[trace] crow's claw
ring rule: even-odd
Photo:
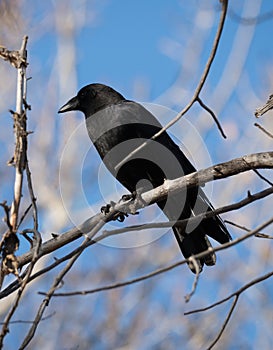
[[[112,216],[111,220],[116,221],[123,222],[125,219],[125,217],[128,217],[128,214],[123,212],[117,212]],[[113,207],[115,204],[115,202],[111,201],[110,204],[106,204],[106,205],[101,207],[101,213],[103,213],[104,215],[108,215],[106,214],[110,213],[111,207]]]
[[[129,216],[127,215],[129,214],[121,212],[117,212],[113,217],[112,220],[116,221],[116,220],[120,222],[122,222],[126,219],[124,218]]]
[[[105,214],[105,215],[109,213],[110,211],[111,205],[109,204],[105,205],[107,206],[102,206],[101,209],[101,213]]]
[[[134,191],[130,194],[126,194],[121,197],[121,201],[127,201],[136,199],[137,195],[136,191]]]
[[[119,202],[119,203],[122,202],[132,201],[131,205],[129,202],[128,206],[129,208],[129,212],[131,215],[135,215],[140,214],[136,211],[135,206],[133,201],[138,197],[141,198],[141,196],[138,192],[134,191],[130,194],[126,194],[122,196]]]

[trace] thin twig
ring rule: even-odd
[[[261,107],[256,109],[255,114],[255,115],[257,118],[261,116],[273,108],[273,94],[271,94],[265,105]]]
[[[145,147],[153,140],[154,140],[174,124],[185,115],[192,106],[198,99],[200,94],[208,75],[216,54],[219,44],[225,22],[228,5],[228,0],[221,1],[222,5],[222,11],[214,41],[212,47],[211,52],[199,82],[194,93],[192,98],[188,104],[184,107],[182,111],[177,114],[177,116],[168,123],[157,133],[150,139],[144,142],[127,156],[120,162],[116,165],[115,170],[119,169],[126,162],[137,153]]]
[[[137,278],[114,284],[112,284],[98,288],[89,290],[81,291],[77,291],[61,293],[55,293],[52,295],[56,297],[59,296],[71,296],[92,294],[94,293],[126,286],[134,283],[142,281],[155,276],[163,273],[186,263],[189,263],[189,258],[181,261],[150,273]],[[210,253],[215,252],[229,248],[253,236],[258,232],[264,228],[272,224],[273,222],[273,216],[271,219],[265,222],[256,228],[245,235],[230,242],[221,245],[214,248],[210,248],[202,252],[192,256],[191,258],[198,259],[203,258],[207,255],[212,254]],[[40,292],[39,294],[46,295],[48,293]],[[189,312],[184,314],[189,314],[193,312]],[[225,301],[229,299],[225,299]]]
[[[31,200],[31,205],[33,212],[33,216],[34,230],[38,230],[38,212],[36,202],[36,198],[34,192],[32,183],[31,172],[29,166],[28,159],[26,159],[26,171],[28,187],[29,192]]]
[[[192,256],[188,259],[191,265],[192,262],[194,269],[196,273],[194,277],[194,281],[192,286],[192,290],[185,296],[185,301],[186,303],[190,301],[191,297],[193,296],[195,292],[197,287],[200,274],[200,269],[196,259]]]
[[[24,215],[21,215],[18,225],[18,229],[19,228],[26,217],[28,213],[32,206],[32,202],[26,209],[23,214]]]
[[[260,173],[257,169],[253,169],[253,170],[258,176],[259,177],[268,184],[272,186],[273,186],[273,183]]]
[[[239,295],[236,295],[230,309],[226,318],[219,332],[216,337],[213,341],[209,346],[207,349],[207,350],[211,350],[218,342],[224,332],[225,329],[233,313],[239,299]]]
[[[225,220],[225,223],[227,223],[243,230],[247,232],[250,232],[250,229],[246,228],[246,227],[233,222],[228,220]],[[273,236],[270,236],[270,235],[259,232],[255,234],[255,237],[267,239],[273,239]]]
[[[249,282],[242,287],[237,290],[228,296],[210,305],[203,308],[201,308],[189,311],[184,313],[184,315],[187,315],[195,313],[203,312],[213,308],[219,305],[224,303],[237,295],[239,295],[249,288],[273,276],[273,271],[270,272],[255,279]]]
[[[258,127],[258,128],[268,136],[273,139],[273,134],[271,133],[259,124],[258,123],[254,123],[254,126]]]
[[[210,108],[203,102],[199,96],[197,98],[197,102],[199,102],[200,106],[206,110],[212,117],[216,124],[221,134],[225,139],[227,138],[221,125],[216,115],[211,108]]]
[[[91,231],[86,237],[79,250],[78,253],[73,256],[66,265],[57,276],[48,292],[47,291],[46,296],[43,300],[37,312],[33,323],[23,341],[19,349],[20,350],[25,349],[30,342],[34,336],[37,328],[39,324],[44,312],[46,307],[48,306],[51,299],[55,291],[59,286],[61,284],[64,277],[70,270],[76,261],[87,246],[87,244],[102,227],[106,222],[112,218],[115,213],[111,212],[105,215],[105,221],[99,221]]]
[[[19,289],[17,293],[16,297],[12,306],[5,318],[1,331],[0,336],[0,349],[2,348],[5,335],[9,332],[9,323],[19,304],[19,302],[22,296],[23,292],[29,281],[30,276],[33,270],[34,266],[37,261],[39,257],[39,251],[41,243],[41,236],[39,232],[34,230],[32,232],[34,236],[35,245],[34,248],[34,253],[27,273],[24,280],[23,280]]]
[[[244,162],[250,166],[253,171],[253,173],[254,171],[257,176],[270,185],[273,186],[273,183],[271,182],[265,177],[255,168],[250,165],[252,164],[249,164],[246,158],[244,158]]]
[[[12,226],[10,222],[10,208],[7,204],[7,201],[3,201],[0,205],[4,209],[5,215],[5,221],[8,227],[9,232],[13,231],[12,230]],[[4,241],[2,237],[0,244],[0,252],[2,248],[2,246]]]
[[[183,260],[167,266],[168,267],[160,268],[150,273],[149,273],[136,278],[131,279],[126,281],[108,285],[89,290],[81,291],[77,291],[62,293],[54,293],[53,295],[54,297],[63,296],[69,296],[84,295],[91,294],[103,291],[105,291],[122,287],[140,282],[141,282],[152,277],[156,276],[171,270],[177,267],[186,263],[186,262],[187,261]],[[48,294],[43,292],[38,292],[38,294],[44,295]]]
[[[9,324],[33,324],[33,321],[21,320],[13,320],[15,321],[10,321]],[[42,318],[41,321],[44,321],[49,319],[53,317],[56,313],[55,311],[50,314]],[[4,324],[2,323],[4,322],[0,322],[0,325]]]
[[[85,235],[86,238],[79,248],[77,253],[71,258],[67,264],[56,277],[51,287],[47,293],[38,310],[35,317],[34,321],[22,343],[19,350],[25,349],[34,336],[37,328],[44,312],[50,301],[55,291],[59,286],[61,284],[64,277],[69,271],[72,267],[81,254],[86,248],[89,242],[103,226],[106,222],[110,220],[116,214],[114,211],[110,211],[110,212],[106,214],[104,220],[99,221],[93,228],[90,233]]]

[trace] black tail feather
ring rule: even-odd
[[[201,229],[197,228],[192,232],[188,234],[185,234],[183,229],[182,231],[179,227],[174,227],[173,230],[178,243],[182,253],[185,258],[189,258],[190,256],[195,255],[201,253],[211,247],[210,241],[208,239]],[[214,252],[207,254],[206,256],[196,260],[199,267],[199,272],[201,272],[203,268],[204,264],[211,266],[215,265],[216,261],[216,256]],[[196,270],[193,264],[188,264],[192,272],[196,273]]]

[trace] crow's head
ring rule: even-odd
[[[81,111],[88,117],[93,114],[100,110],[113,104],[119,103],[121,101],[126,99],[123,96],[112,88],[108,86],[101,84],[96,83],[94,84],[90,84],[82,88],[75,97],[71,98],[68,102],[59,109],[58,113],[62,113],[70,111],[74,111],[76,110]]]

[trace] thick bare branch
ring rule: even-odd
[[[127,227],[115,230],[109,230],[111,231],[104,230],[102,234],[96,237],[96,240],[90,240],[86,245],[86,247],[94,244],[110,236],[130,231],[139,231],[145,229],[161,227],[171,227],[175,225],[184,225],[191,221],[198,220],[198,216],[187,219],[174,222],[162,222],[137,225]],[[255,201],[263,198],[273,193],[273,188],[271,187],[267,189],[251,195],[251,198],[249,195],[245,198],[240,201],[214,210],[208,213],[204,213],[204,216],[208,217],[219,214],[238,209]],[[79,252],[83,248],[78,247],[66,255],[61,258],[55,259],[55,261],[46,267],[38,271],[29,278],[29,282],[44,274],[53,269],[65,261],[69,259]],[[0,293],[0,300],[13,292],[20,287],[20,282],[16,281],[11,283],[7,288]],[[255,237],[270,238],[266,235],[259,232],[255,234]],[[26,271],[21,276],[22,280],[25,277]],[[252,230],[246,229],[243,230],[249,232]],[[226,220],[227,223],[234,224],[229,221]],[[237,227],[242,228],[241,226],[237,225]],[[65,234],[69,234],[69,230],[68,232]],[[203,216],[201,213],[200,216]]]
[[[141,201],[137,198],[128,205],[128,202],[124,202],[118,203],[113,207],[113,211],[119,212],[130,212],[130,206],[137,210],[154,203],[167,197],[169,193],[177,192],[185,189],[191,187],[204,184],[215,179],[220,179],[247,171],[259,168],[273,168],[273,152],[267,152],[249,155],[226,162],[218,164],[213,166],[174,180],[166,180],[164,184],[156,188],[141,195]],[[104,214],[100,213],[88,219],[80,225],[46,242],[41,245],[40,256],[46,255],[55,250],[79,238],[84,234],[88,233],[92,228],[101,221],[105,222],[106,219]],[[33,254],[32,250],[17,258],[18,266],[20,267],[30,262]]]

